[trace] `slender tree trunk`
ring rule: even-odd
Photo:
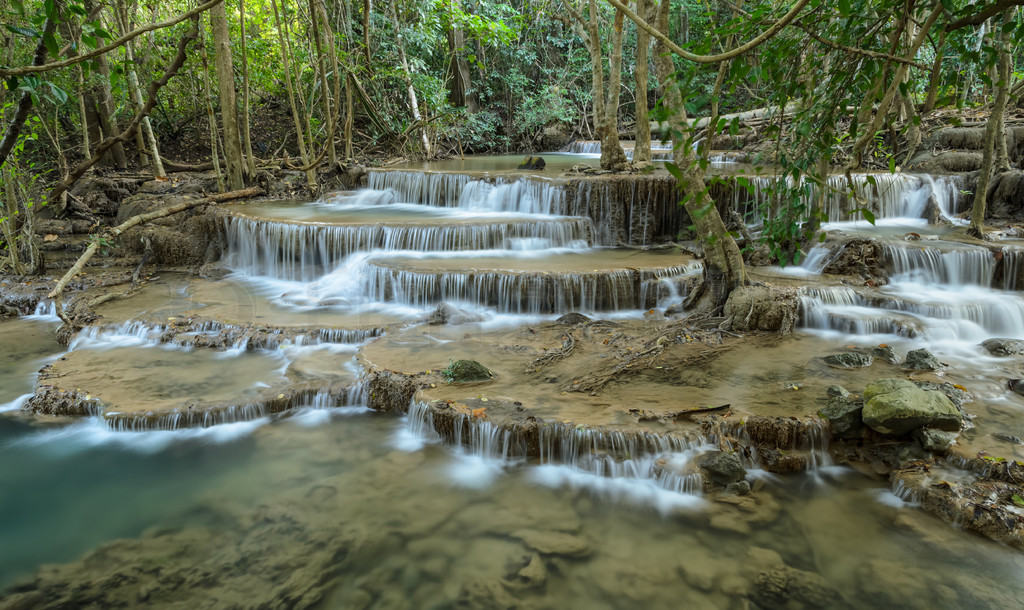
[[[226,192],[226,183],[220,160],[221,157],[218,144],[218,124],[213,104],[213,96],[210,81],[208,55],[206,49],[205,35],[200,37],[200,53],[203,70],[203,81],[210,135],[210,147],[213,167],[218,183],[218,192]],[[205,28],[200,28],[200,32],[205,32]]]
[[[146,149],[147,141],[149,152],[148,158],[155,177],[166,177],[157,142],[148,115],[142,119],[142,129],[136,134],[145,140],[140,146],[140,156]],[[141,87],[135,68],[134,41],[130,41],[124,46],[131,94],[136,107],[136,111],[140,110],[145,104]],[[132,21],[125,7],[119,2],[119,6],[115,8],[122,31],[127,32],[131,30],[130,26]]]
[[[237,105],[234,78],[233,60],[225,4],[221,3],[210,9],[211,22],[215,48],[214,59],[217,75],[223,134],[225,164],[227,169],[226,183],[229,190],[242,190],[245,186],[245,167],[243,162],[237,112]]]
[[[402,68],[402,75],[407,87],[407,91],[412,114],[414,122],[422,123],[423,118],[420,112],[416,91],[412,81],[411,75],[404,48],[404,41],[397,16],[397,10],[393,3],[391,6],[392,20],[397,42],[397,47]],[[431,155],[431,148],[427,133],[426,125],[424,123],[420,128],[421,142],[425,155],[429,158]]]
[[[282,64],[285,74],[286,89],[292,114],[300,156],[303,166],[309,166],[309,156],[305,143],[303,130],[296,99],[292,78],[291,55],[282,24],[276,0],[271,0],[281,52]],[[306,173],[307,179],[307,185],[312,191],[318,189],[314,171],[309,169]]]
[[[1001,140],[1005,148],[1005,135],[1003,125],[1003,118],[1008,98],[1010,70],[1010,52],[1008,34],[1000,34],[999,54],[997,64],[998,76],[995,89],[995,99],[985,132],[985,140],[982,163],[977,183],[968,233],[979,238],[985,238],[984,224],[987,208],[987,196]]]
[[[325,12],[322,16],[316,4],[316,0],[309,0],[310,22],[313,32],[314,47],[316,51],[315,71],[321,84],[321,92],[323,99],[323,110],[328,133],[327,142],[331,167],[335,167],[337,163],[337,154],[334,140],[335,130],[335,115],[327,77],[324,43],[320,27],[321,17],[325,27],[329,29]]]
[[[673,78],[675,68],[669,48],[658,39],[655,43],[653,61],[659,82],[664,103],[666,107],[671,108],[676,112],[681,113],[678,119],[686,119],[686,115],[678,85]],[[671,4],[671,0],[661,0],[657,10],[655,27],[667,36],[669,35],[669,11]]]
[[[945,47],[946,33],[943,29],[939,34],[938,45],[929,76],[929,83],[927,96],[923,106],[921,114],[925,116],[929,114],[935,107],[937,99],[937,93],[942,75],[942,64],[945,54]]]
[[[588,41],[589,39],[588,49],[591,55],[592,71],[593,105],[593,123],[598,139],[603,141],[606,117],[603,70],[603,57],[599,26],[597,9],[595,0],[589,0]]]
[[[990,121],[996,120],[997,124],[996,131],[996,158],[994,164],[994,170],[997,174],[1010,170],[1010,165],[1005,126],[1005,109],[1008,104],[1011,85],[1013,48],[1010,34],[1000,30],[1000,37],[1001,43],[999,49],[997,84],[999,88]],[[1016,9],[1007,12],[1003,24],[1012,22],[1016,13]],[[995,106],[999,106],[998,111]]]
[[[633,156],[634,163],[651,161],[651,136],[648,112],[648,86],[649,72],[648,72],[650,36],[646,31],[637,27],[637,45],[635,79],[635,142]],[[653,0],[637,0],[637,13],[643,17],[647,22],[653,21],[651,16]]]
[[[621,84],[622,49],[624,16],[621,10],[616,9],[611,44],[610,66],[607,99],[605,106],[605,129],[602,138],[600,166],[604,169],[621,170],[629,163],[619,141],[618,128],[618,112]]]
[[[242,59],[242,77],[243,81],[242,98],[242,138],[247,168],[249,176],[256,177],[256,167],[252,144],[250,119],[250,84],[247,54],[247,38],[245,8],[244,0],[239,0],[240,47]]]

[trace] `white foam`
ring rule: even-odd
[[[542,486],[555,489],[566,487],[573,490],[584,490],[601,499],[625,502],[634,505],[653,508],[663,515],[668,515],[681,510],[691,511],[700,509],[706,506],[707,502],[699,496],[681,493],[659,486],[656,478],[609,477],[579,470],[567,465],[548,464],[531,468],[530,478],[536,483]]]
[[[32,393],[26,393],[7,403],[0,404],[0,413],[14,411],[21,409],[24,405],[33,395]]]

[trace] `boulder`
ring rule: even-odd
[[[955,432],[960,430],[962,421],[960,412],[945,394],[939,391],[929,391],[923,390],[909,380],[889,378],[877,380],[868,385],[864,391],[863,423],[873,429],[885,435],[899,436],[921,427],[930,427]]]
[[[592,321],[588,316],[576,312],[572,312],[563,315],[556,320],[557,323],[562,325],[573,326],[580,324],[586,324]]]
[[[937,370],[943,367],[931,352],[926,349],[919,349],[908,352],[903,367],[907,369],[918,370]]]
[[[891,364],[898,364],[899,360],[894,349],[890,346],[886,345],[879,345],[872,349],[872,356],[883,360]]]
[[[1024,380],[1020,379],[1010,379],[1007,384],[1008,388],[1015,393],[1020,395],[1024,395]]]
[[[488,369],[478,362],[471,360],[459,360],[451,363],[443,372],[449,383],[468,383],[490,381],[495,375]]]
[[[759,574],[755,581],[751,599],[758,607],[768,610],[790,608],[829,608],[844,607],[842,599],[838,591],[831,587],[821,575],[786,566],[766,571]]]
[[[830,385],[826,391],[827,395],[831,397],[840,397],[845,398],[850,396],[850,392],[843,387],[838,385]]]
[[[919,428],[913,432],[914,439],[919,443],[924,450],[932,452],[945,452],[954,443],[958,434],[953,432],[938,430],[930,428]]]
[[[546,161],[541,156],[527,156],[521,161],[517,167],[518,170],[543,170],[546,166]]]
[[[731,329],[735,331],[772,331],[786,334],[792,332],[798,316],[798,302],[794,290],[765,286],[748,286],[735,289],[731,292],[724,307],[724,316],[731,319]]]
[[[981,346],[994,356],[1004,357],[1024,353],[1024,341],[1007,338],[992,338],[983,342]]]
[[[442,303],[427,317],[427,323],[431,325],[458,325],[483,320],[482,316],[459,309],[447,303]]]
[[[886,273],[884,266],[885,256],[883,246],[875,240],[862,238],[849,240],[830,256],[829,263],[823,268],[823,273],[830,275],[858,276],[877,285],[887,284]]]
[[[864,407],[863,402],[843,396],[837,396],[832,398],[826,406],[818,414],[830,422],[833,437],[845,439],[856,439],[861,437],[863,424],[862,417]]]
[[[863,368],[871,365],[873,361],[872,356],[855,352],[847,352],[843,353],[829,355],[824,357],[824,362],[830,366],[840,368]]]
[[[736,453],[732,453],[721,451],[712,451],[702,454],[697,461],[698,465],[709,477],[714,483],[726,486],[730,484],[745,480],[746,472],[739,457]]]

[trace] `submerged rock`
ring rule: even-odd
[[[931,352],[926,349],[919,349],[908,352],[903,367],[908,369],[917,370],[937,370],[943,367]]]
[[[459,325],[467,323],[481,321],[482,316],[463,310],[457,308],[447,303],[441,303],[430,315],[427,319],[427,323],[431,325]]]
[[[705,471],[714,483],[725,486],[745,480],[746,472],[739,457],[736,453],[730,453],[722,451],[711,451],[700,456],[697,461],[699,467]]]
[[[475,382],[490,381],[495,375],[488,369],[478,362],[471,360],[458,360],[450,364],[447,368],[442,371],[444,375],[450,383],[470,383]]]
[[[546,161],[541,156],[527,156],[521,161],[517,167],[518,170],[543,170],[546,166]]]
[[[818,414],[830,422],[833,438],[854,439],[861,437],[863,425],[862,418],[864,406],[862,401],[848,398],[849,393],[845,396],[834,396],[825,407]]]
[[[993,338],[985,341],[980,345],[992,355],[1003,357],[1024,353],[1024,341],[1006,338]]]
[[[843,353],[829,355],[824,357],[825,363],[831,366],[839,368],[863,368],[871,365],[873,361],[873,357],[869,355],[863,354],[856,352],[847,352]]]
[[[581,557],[590,553],[590,545],[586,538],[566,533],[553,531],[519,530],[512,533],[512,537],[519,539],[529,548],[545,555],[558,555],[574,557]]]
[[[761,572],[756,579],[751,597],[753,602],[766,610],[790,608],[828,608],[843,607],[842,599],[838,591],[831,587],[822,576],[816,573],[799,570],[788,566]]]
[[[960,430],[962,421],[960,412],[944,393],[937,391],[926,391],[909,381],[901,379],[880,379],[869,384],[864,391],[863,423],[882,434],[899,436],[921,427],[930,427],[955,432]]]
[[[1008,381],[1007,385],[1010,390],[1020,395],[1024,395],[1024,379],[1012,379]]]
[[[930,428],[919,428],[913,432],[914,439],[919,443],[924,450],[934,452],[942,452],[947,450],[955,441],[958,434],[953,432],[938,430]]]

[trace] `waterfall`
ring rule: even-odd
[[[985,248],[942,250],[938,248],[897,245],[884,245],[884,251],[887,262],[894,275],[918,279],[923,282],[945,284],[956,286],[971,284],[983,286],[993,286],[996,261],[992,252]]]

